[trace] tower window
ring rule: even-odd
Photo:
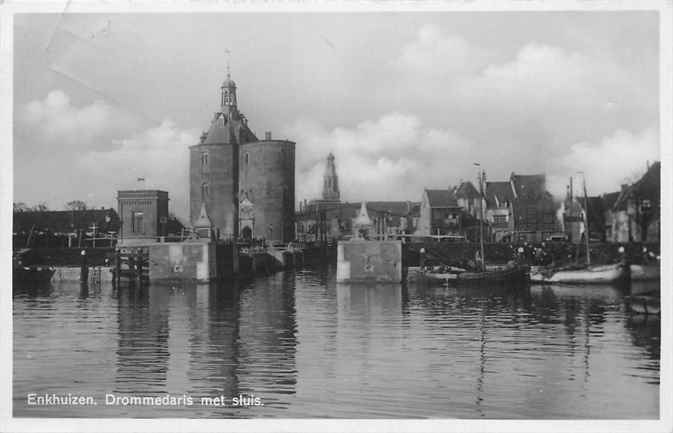
[[[201,155],[201,166],[202,170],[207,170],[209,165],[209,156],[208,152],[202,152]]]
[[[249,153],[246,153],[245,156],[245,165],[248,165],[249,163]]]
[[[131,230],[134,233],[142,233],[144,232],[143,227],[143,216],[144,216],[143,212],[133,212],[131,221],[132,225]]]
[[[201,199],[205,201],[209,196],[209,185],[207,182],[203,182],[201,186]]]

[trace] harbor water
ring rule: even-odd
[[[507,289],[461,289],[404,284],[337,285],[333,266],[274,274],[238,282],[207,285],[186,284],[114,289],[110,284],[86,288],[70,281],[52,285],[13,287],[13,415],[19,417],[352,418],[411,418],[598,419],[659,418],[660,317],[633,313],[629,287],[536,286]],[[35,397],[45,395],[90,397],[95,403],[79,404],[35,404]],[[129,396],[160,397],[140,404],[130,403]]]

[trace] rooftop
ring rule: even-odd
[[[458,207],[457,200],[452,190],[446,189],[425,189],[425,192],[427,195],[430,207],[435,208],[445,208]]]

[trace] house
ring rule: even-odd
[[[605,241],[605,200],[603,196],[587,197],[586,202],[584,197],[573,197],[569,195],[564,202],[562,215],[563,219],[563,228],[568,240],[573,243],[583,243],[586,230],[585,223],[585,212],[588,217],[588,222],[590,235],[589,239],[601,241]]]
[[[485,190],[486,210],[485,214],[486,222],[490,225],[491,231],[491,241],[496,242],[511,242],[514,231],[513,207],[514,195],[514,191],[512,185],[509,181],[494,181],[492,182],[486,182]]]
[[[313,200],[302,205],[296,216],[296,235],[297,239],[309,242],[318,240],[322,231],[326,235],[327,239],[336,240],[347,238],[353,235],[353,219],[357,217],[362,206],[360,202],[353,203],[345,202],[335,202],[327,203]],[[415,230],[420,204],[408,201],[373,201],[365,203],[367,215],[371,218],[375,233],[384,233],[391,235],[410,234]]]
[[[556,215],[557,206],[552,196],[546,189],[546,178],[545,174],[523,175],[512,173],[509,181],[511,185],[513,196],[513,227],[515,235],[513,241],[518,242],[524,241],[533,242],[542,241],[560,230],[560,225]]]
[[[660,169],[660,162],[655,162],[638,181],[631,185],[623,185],[612,207],[605,212],[606,222],[606,239],[611,242],[647,242],[660,241]]]
[[[468,181],[469,182],[461,182],[458,186],[453,188],[453,195],[455,196],[457,203],[464,211],[466,213],[477,219],[482,219],[481,213],[484,202],[480,203],[481,199],[480,193],[472,183]]]
[[[462,226],[463,208],[459,205],[453,189],[425,189],[421,201],[420,212],[416,234],[424,236],[435,235],[462,235]]]

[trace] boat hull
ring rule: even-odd
[[[593,266],[580,269],[576,269],[549,271],[538,269],[533,270],[530,277],[531,283],[547,283],[570,284],[611,284],[620,282],[628,279],[628,268],[620,263],[615,265],[609,265]]]
[[[28,266],[22,266],[13,268],[13,283],[38,283],[42,284],[50,282],[55,271],[56,270],[50,267]]]
[[[630,267],[630,271],[631,281],[651,281],[660,279],[660,268],[659,264],[653,265],[643,265],[631,264]]]
[[[483,285],[508,284],[527,283],[529,279],[529,268],[522,266],[515,266],[481,272],[465,272],[458,274],[454,280],[448,280],[448,284],[461,285]]]

